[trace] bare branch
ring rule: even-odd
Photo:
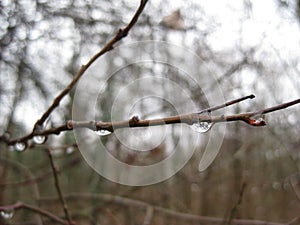
[[[68,225],[75,225],[75,224],[71,219],[66,202],[65,201],[61,190],[57,173],[57,170],[55,165],[53,159],[51,152],[48,148],[47,151],[47,152],[50,162],[53,173],[53,176],[55,181],[55,185],[59,198],[65,214],[67,221],[68,221]]]
[[[90,66],[101,56],[114,48],[114,44],[116,43],[128,35],[128,33],[137,21],[145,6],[147,2],[147,0],[141,0],[140,5],[135,14],[127,26],[123,29],[119,29],[115,36],[96,54],[84,65],[83,65],[66,88],[60,92],[60,94],[55,98],[53,102],[50,106],[42,116],[36,123],[34,127],[33,132],[38,128],[42,126],[45,121],[56,107],[59,105],[61,100],[68,94],[78,81],[83,75]]]
[[[276,111],[284,109],[300,103],[300,98],[286,103],[281,104],[268,108],[257,111],[238,114],[226,115],[214,116],[206,115],[200,112],[207,112],[216,110],[239,102],[246,99],[253,98],[255,95],[250,95],[245,97],[230,101],[221,105],[206,109],[203,110],[197,113],[193,113],[163,118],[154,119],[148,120],[142,120],[135,116],[128,120],[124,121],[103,122],[101,121],[75,121],[69,120],[64,124],[59,126],[44,130],[38,130],[33,133],[27,135],[20,138],[12,139],[7,138],[6,135],[0,136],[0,141],[4,142],[9,145],[12,145],[18,142],[26,142],[34,136],[37,135],[42,135],[46,136],[54,134],[58,135],[62,132],[82,128],[86,128],[90,129],[94,131],[101,130],[106,130],[112,132],[117,129],[126,128],[141,127],[158,126],[170,124],[184,123],[190,125],[199,122],[203,122],[218,123],[223,122],[242,121],[252,126],[263,126],[267,124],[264,120],[260,120],[253,118],[254,116],[267,114]]]
[[[298,225],[300,222],[300,215],[294,218],[285,225]]]
[[[26,209],[30,211],[34,212],[43,216],[47,217],[52,220],[60,224],[67,225],[69,225],[70,224],[66,221],[51,213],[47,211],[43,210],[42,209],[25,203],[19,202],[16,203],[11,205],[1,206],[0,207],[0,211],[13,210]]]
[[[150,206],[148,206],[146,211],[146,215],[144,220],[143,225],[150,225],[151,223],[151,221],[153,217],[154,208]]]
[[[225,103],[214,107],[209,108],[202,110],[199,112],[197,113],[200,114],[206,112],[210,112],[215,111],[219,109],[224,108],[233,104],[235,104],[239,102],[243,101],[247,99],[252,99],[256,97],[252,94],[251,95],[236,99]]]
[[[223,221],[225,222],[225,225],[231,225],[234,218],[237,212],[238,207],[242,202],[242,200],[244,192],[246,185],[246,184],[247,183],[243,182],[242,186],[239,192],[238,200],[237,201],[231,210],[230,213],[229,217],[227,221]]]
[[[177,219],[191,221],[195,221],[202,224],[211,224],[220,225],[224,222],[224,218],[216,218],[212,217],[195,215],[179,212],[158,206],[152,205],[139,200],[134,200],[129,198],[123,197],[107,194],[97,194],[75,193],[72,193],[65,195],[65,198],[69,200],[76,200],[80,199],[84,200],[88,200],[92,199],[97,201],[111,203],[115,203],[129,207],[133,207],[144,208],[146,211],[150,207],[154,209],[152,210]],[[231,222],[232,225],[285,225],[278,223],[256,220],[251,220],[233,219]],[[56,201],[59,199],[55,198],[44,198],[39,199],[39,202],[43,202]]]

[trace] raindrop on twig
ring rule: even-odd
[[[111,132],[107,130],[99,129],[101,130],[96,130],[95,133],[100,136],[106,136],[112,133],[113,132]]]
[[[26,149],[27,145],[25,142],[17,142],[15,145],[15,150],[18,151],[22,152],[23,151]]]
[[[7,209],[9,210],[4,210],[0,211],[0,214],[3,219],[11,219],[14,215],[14,209]]]
[[[46,136],[40,135],[35,136],[33,137],[33,141],[37,144],[42,144],[46,142]]]

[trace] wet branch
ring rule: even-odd
[[[130,30],[134,25],[143,11],[145,6],[147,2],[147,0],[141,0],[139,7],[131,20],[127,26],[123,29],[119,29],[118,31],[112,39],[97,53],[84,65],[82,65],[80,69],[66,88],[60,92],[58,96],[55,98],[50,106],[42,116],[36,123],[34,126],[33,133],[40,128],[53,111],[60,103],[61,100],[68,94],[78,81],[84,74],[89,67],[101,56],[114,48],[114,44],[118,42],[122,39],[127,36]]]
[[[47,148],[47,152],[50,162],[53,173],[54,180],[56,189],[59,197],[60,202],[63,208],[63,210],[65,214],[65,216],[68,222],[68,225],[72,225],[76,224],[71,220],[71,217],[69,213],[67,205],[65,201],[60,187],[57,171],[57,169],[54,163],[54,161],[50,150],[48,149]]]
[[[46,217],[60,224],[65,225],[69,225],[69,223],[68,222],[53,214],[48,211],[43,210],[39,207],[33,206],[25,203],[19,202],[16,203],[11,205],[0,206],[0,211],[9,211],[14,210],[25,209],[33,212]]]
[[[300,98],[286,103],[281,104],[268,108],[256,111],[238,114],[226,115],[212,116],[203,112],[211,112],[220,109],[247,99],[251,99],[254,98],[254,95],[250,95],[227,102],[218,106],[213,107],[205,109],[199,112],[163,118],[154,119],[148,120],[143,120],[136,116],[134,116],[128,120],[122,121],[105,122],[99,121],[76,121],[68,120],[65,124],[55,127],[44,130],[38,130],[33,133],[31,133],[20,138],[10,139],[5,136],[0,136],[0,141],[4,142],[9,145],[12,145],[18,142],[22,142],[25,143],[36,135],[42,135],[46,136],[55,134],[56,135],[60,134],[61,132],[68,131],[75,129],[85,128],[90,129],[94,131],[101,130],[113,132],[117,129],[126,128],[140,127],[159,126],[163,125],[172,124],[184,123],[190,125],[199,122],[207,122],[214,123],[238,121],[242,121],[252,126],[263,126],[267,124],[262,118],[261,120],[253,118],[258,115],[263,115],[280,110],[287,108],[300,103]]]

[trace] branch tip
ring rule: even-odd
[[[67,128],[70,130],[74,129],[73,128],[73,122],[70,120],[68,120],[67,123]]]

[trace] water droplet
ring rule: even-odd
[[[0,214],[2,218],[7,219],[11,219],[14,215],[14,209],[7,209],[9,210],[4,210],[0,211]]]
[[[66,153],[68,154],[72,154],[74,151],[75,150],[73,146],[69,146],[68,148],[67,146]]]
[[[40,135],[35,136],[33,137],[33,141],[37,144],[41,144],[45,143],[46,139],[46,136]]]
[[[27,145],[26,143],[22,142],[17,142],[15,145],[15,150],[20,151],[24,151],[26,149]]]
[[[191,126],[192,130],[193,130],[200,133],[204,133],[208,131],[209,131],[213,124],[212,122],[202,121],[198,121],[194,123]],[[207,114],[210,118],[211,113],[209,112],[205,112],[201,114]]]
[[[210,122],[206,122],[202,121],[204,122],[197,122],[191,125],[192,130],[193,130],[200,133],[204,133],[208,131],[212,126],[212,123]]]
[[[260,115],[256,115],[250,118],[249,120],[249,124],[255,126],[262,126],[266,125],[265,116],[266,115],[258,114]]]
[[[113,133],[107,130],[98,130],[94,132],[96,133],[96,134],[100,136],[105,136],[110,134]]]

